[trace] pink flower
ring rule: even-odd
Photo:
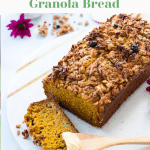
[[[150,92],[150,87],[149,85],[149,87],[146,88],[146,90]],[[150,85],[150,80],[149,78],[147,81],[147,83]]]
[[[20,35],[21,39],[22,38],[25,36],[31,37],[31,34],[29,28],[30,28],[34,25],[32,23],[28,23],[32,20],[30,19],[26,19],[24,18],[24,14],[22,14],[21,13],[20,18],[18,21],[12,20],[10,21],[12,22],[5,27],[9,27],[8,30],[12,30],[11,34],[9,35],[12,36],[14,35],[15,38]]]
[[[150,79],[148,79],[147,82],[150,86]]]
[[[149,92],[150,92],[150,86],[145,89]]]

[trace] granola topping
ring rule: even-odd
[[[88,26],[89,24],[89,22],[87,20],[85,23],[85,26]]]
[[[18,129],[17,134],[18,137],[20,135],[20,131]]]
[[[64,24],[61,26],[59,26],[60,30],[58,32],[57,30],[57,34],[56,32],[57,36],[62,36],[60,35],[68,34],[70,30],[71,31],[74,31],[74,28],[70,25],[72,24],[67,23],[65,24]]]
[[[78,25],[82,25],[82,22],[79,22]]]
[[[24,139],[28,138],[29,135],[27,130],[24,130],[22,133],[22,134],[24,137]]]
[[[147,65],[150,64],[150,24],[146,21],[141,19],[138,14],[135,18],[131,15],[121,14],[119,16],[115,15],[111,18],[106,21],[103,25],[98,28],[96,28],[88,35],[76,44],[72,45],[72,47],[68,54],[69,55],[64,56],[63,58],[53,70],[53,73],[48,76],[48,80],[52,80],[57,86],[57,88],[62,87],[66,89],[71,91],[76,96],[81,97],[87,99],[91,102],[98,107],[99,112],[103,112],[106,106],[112,102],[114,98],[127,84],[133,80],[133,78],[142,72]]]
[[[16,127],[16,128],[20,128],[21,126],[21,124],[17,124]]]
[[[44,35],[42,36],[47,36],[48,32],[48,28],[45,22],[44,23],[43,27],[40,26],[42,25],[38,25],[39,34]]]

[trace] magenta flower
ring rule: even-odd
[[[146,90],[150,92],[150,87],[149,85],[149,87],[146,88]],[[147,83],[150,85],[150,80],[149,78],[147,81]]]
[[[147,82],[150,86],[150,79],[148,79]]]
[[[21,13],[20,18],[18,21],[12,20],[10,21],[12,22],[5,27],[9,27],[8,30],[12,30],[11,34],[9,35],[12,36],[14,35],[15,38],[20,35],[21,39],[22,38],[25,36],[31,37],[31,34],[29,28],[30,28],[34,25],[32,23],[28,23],[32,20],[30,19],[26,19],[24,18],[24,14],[22,14]]]

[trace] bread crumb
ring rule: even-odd
[[[61,18],[65,20],[65,21],[69,20],[69,18],[65,16],[64,16]]]
[[[55,19],[53,22],[53,25],[56,25],[57,23],[57,21]]]
[[[20,128],[21,126],[21,124],[17,124],[16,127],[16,128]]]
[[[74,31],[74,28],[70,25],[72,24],[66,23],[68,24],[65,24],[61,26],[60,25],[60,30],[57,32],[57,36],[61,36],[65,34],[68,34],[70,30],[71,31]]]
[[[18,137],[20,135],[20,131],[18,129],[17,134]]]
[[[29,136],[27,129],[26,131],[25,129],[23,133],[22,131],[22,135],[24,136],[24,139],[28,138]]]
[[[69,20],[69,18],[65,16],[63,16],[63,17],[59,19],[59,21],[62,25],[63,24],[68,20]]]
[[[65,22],[65,20],[61,18],[60,17],[59,22],[62,24],[66,23]]]
[[[25,122],[25,120],[23,120],[22,123],[23,125]]]
[[[82,25],[82,22],[79,22],[78,25]]]
[[[54,31],[57,29],[52,29],[51,34],[54,35]]]
[[[59,19],[61,17],[58,15],[54,15],[53,17],[54,21],[55,19]]]
[[[85,26],[89,25],[89,22],[87,20],[85,23]]]
[[[53,25],[53,29],[56,29],[56,25]]]
[[[64,15],[63,17],[54,16],[53,19],[58,19],[59,19],[59,23],[63,24],[61,26],[59,25],[55,25],[57,24],[56,20],[53,21],[53,28],[51,32],[52,35],[54,35],[54,31],[59,28],[61,28],[57,31],[56,35],[57,33],[57,36],[61,36],[65,34],[68,34],[70,30],[71,31],[74,31],[74,28],[68,23],[66,24],[64,23],[70,19]],[[72,15],[71,13],[70,15]]]
[[[74,14],[71,13],[70,15],[72,16]]]
[[[40,25],[38,25],[39,33],[40,34],[44,36],[47,36],[48,32],[48,28],[46,24],[45,22],[42,28]]]

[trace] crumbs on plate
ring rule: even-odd
[[[68,17],[64,15],[63,17],[62,17],[58,15],[54,15],[53,18],[53,24],[52,24],[53,26],[51,31],[51,35],[55,35],[56,34],[58,36],[62,36],[62,35],[70,33],[70,31],[74,31],[74,29],[69,22],[68,24],[67,22],[69,19]],[[44,35],[42,36],[47,36],[48,34],[48,28],[46,24],[47,22],[45,21],[42,28],[41,25],[38,25],[39,34]],[[85,23],[85,26],[89,25],[89,23],[87,20]],[[82,22],[78,22],[78,25],[82,25],[83,24]],[[83,14],[80,14],[81,17],[83,17]],[[70,14],[71,17],[73,14]],[[51,25],[50,23],[49,26]],[[56,33],[54,32],[57,31]],[[74,22],[75,24],[75,21]]]

